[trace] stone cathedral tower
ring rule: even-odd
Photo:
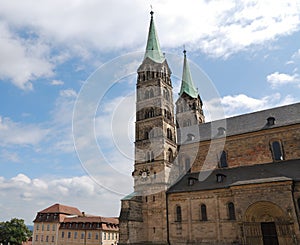
[[[169,179],[172,165],[177,153],[176,128],[174,117],[174,108],[171,77],[171,72],[166,59],[161,51],[153,19],[153,13],[151,10],[151,17],[146,50],[142,63],[138,69],[137,87],[136,110],[135,161],[133,174],[134,180],[134,193],[126,197],[122,200],[122,204],[120,218],[120,244],[146,244],[154,242],[156,244],[167,244],[166,191],[169,186]]]

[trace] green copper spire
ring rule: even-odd
[[[147,43],[146,50],[144,57],[144,59],[147,57],[157,63],[162,63],[165,59],[165,58],[160,49],[160,47],[156,31],[153,19],[153,11],[151,11],[150,14],[151,14],[151,18],[149,30]]]
[[[197,98],[198,94],[197,90],[195,88],[192,78],[190,70],[189,65],[186,58],[186,50],[183,51],[184,55],[184,60],[183,71],[181,87],[179,95],[181,96],[184,92],[185,93],[193,98]]]

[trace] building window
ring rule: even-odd
[[[43,240],[43,235],[41,235],[41,242],[43,242],[44,238]]]
[[[182,221],[182,217],[181,208],[180,206],[176,206],[176,220],[177,222],[181,222]]]
[[[274,161],[279,161],[284,159],[283,156],[282,148],[280,142],[278,141],[273,141],[271,144],[271,145],[273,156]]]
[[[229,203],[228,204],[228,210],[229,220],[235,220],[236,219],[235,212],[235,208],[233,203],[231,202]]]
[[[167,131],[167,138],[171,140],[172,140],[173,136],[172,138],[172,133],[171,129],[168,128]]]
[[[53,235],[52,237],[52,242],[56,241],[55,240],[55,237]]]
[[[224,151],[222,151],[220,155],[220,167],[223,168],[228,167],[227,160],[227,153]]]
[[[74,233],[74,239],[77,239],[78,234],[76,230]]]
[[[108,238],[106,239],[110,240],[110,233],[108,231]]]
[[[49,236],[47,234],[46,238],[46,242],[49,242]]]
[[[155,227],[153,227],[153,233],[157,232],[156,231]]]
[[[169,149],[168,152],[168,160],[170,163],[173,162],[173,153],[171,149]]]
[[[36,225],[36,230],[39,230],[39,224]]]
[[[208,220],[207,217],[207,212],[206,205],[204,204],[202,204],[200,208],[201,212],[201,220],[203,221],[207,221]]]
[[[84,239],[85,235],[83,231],[81,234],[81,239]]]
[[[68,238],[71,238],[71,232],[68,232]]]
[[[51,230],[50,229],[50,224],[48,224],[47,227],[47,231]]]
[[[42,231],[44,231],[44,224],[42,224]]]
[[[98,233],[96,233],[95,238],[97,241],[99,238],[99,237]]]
[[[91,239],[92,235],[90,231],[88,234],[88,239]]]
[[[63,239],[64,237],[64,231],[62,231],[61,236]]]
[[[103,240],[106,240],[106,232],[104,232],[103,235]]]
[[[56,227],[56,225],[54,223],[52,226],[52,231],[55,231]]]
[[[36,235],[35,240],[36,241],[38,241],[38,235]]]

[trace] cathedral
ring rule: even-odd
[[[180,91],[178,99],[174,102],[170,68],[166,58],[160,48],[152,11],[145,54],[142,62],[137,71],[136,99],[135,148],[134,168],[132,175],[134,179],[134,192],[121,200],[119,244],[151,244],[164,245],[206,244],[225,245],[230,244],[265,245],[285,245],[300,244],[300,103],[270,109],[210,122],[205,122],[205,116],[202,109],[203,103],[194,83],[185,50],[183,60],[183,71]]]

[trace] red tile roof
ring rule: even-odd
[[[67,206],[59,204],[55,204],[39,212],[40,213],[56,213],[72,215],[76,215],[81,216],[82,214],[77,208],[69,206]]]

